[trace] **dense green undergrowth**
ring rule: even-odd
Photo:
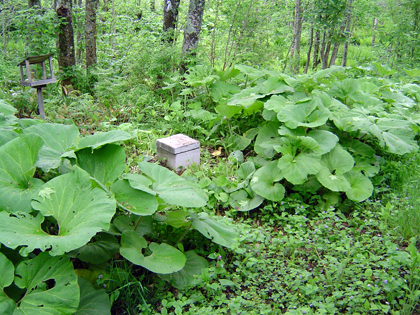
[[[3,293],[0,305],[6,314],[45,310],[45,314],[54,314],[53,308],[64,314],[133,314],[143,313],[208,314],[336,314],[411,314],[419,298],[419,257],[416,238],[420,229],[418,210],[418,143],[420,89],[416,83],[417,71],[407,72],[407,78],[393,79],[372,76],[376,71],[390,75],[380,64],[374,68],[331,68],[311,75],[292,77],[275,71],[239,66],[223,71],[201,66],[194,67],[181,81],[178,76],[166,88],[172,95],[171,100],[155,111],[153,128],[129,107],[114,109],[97,106],[95,98],[88,95],[71,95],[58,107],[46,102],[47,113],[54,112],[56,123],[16,118],[14,107],[0,102],[0,223],[1,261],[8,277],[2,282]],[[219,157],[204,151],[201,165],[191,167],[180,176],[147,160],[153,159],[155,138],[177,132],[183,132],[200,140],[205,146],[221,146]],[[93,298],[96,302],[88,313],[88,301]],[[73,298],[65,299],[68,286]],[[64,298],[50,300],[52,293]],[[28,273],[29,268],[36,270],[36,275]],[[113,115],[115,120],[103,120]]]

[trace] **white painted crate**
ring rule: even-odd
[[[166,159],[167,166],[175,170],[182,169],[186,168],[194,163],[198,165],[200,164],[200,142],[185,135],[181,134],[177,134],[169,137],[156,140],[157,154],[158,158]]]

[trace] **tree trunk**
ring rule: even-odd
[[[322,59],[322,69],[326,69],[328,66],[328,62],[331,46],[332,43],[331,40],[329,40],[324,52],[324,57]]]
[[[76,38],[76,63],[79,64],[82,62],[82,58],[83,48],[82,50],[83,42],[83,37],[82,32],[83,26],[82,19],[79,19],[75,22],[77,23],[76,26],[77,31]],[[77,3],[78,8],[79,12],[81,11],[82,7],[82,0],[78,0],[78,1],[74,1],[75,5]]]
[[[373,24],[372,28],[373,32],[372,37],[372,48],[375,44],[375,36],[377,24],[378,21],[376,17],[373,20]]]
[[[205,4],[205,0],[190,0],[188,15],[186,26],[184,32],[184,39],[182,48],[182,52],[184,56],[184,58],[188,55],[195,55],[195,51],[198,46],[200,32],[201,32],[202,21]],[[182,70],[185,71],[185,65],[183,61],[182,66]]]
[[[326,33],[324,30],[321,46],[321,48],[319,53],[320,57],[320,61],[322,64],[322,69],[326,69],[324,67],[324,62],[326,46]]]
[[[71,0],[56,0],[55,10],[57,14],[59,20],[58,45],[59,56],[58,59],[59,67],[62,72],[62,77],[61,82],[62,86],[70,85],[72,80],[75,79],[71,69],[75,64],[75,60],[74,37],[72,19],[72,4]]]
[[[28,8],[33,8],[31,7],[37,6],[41,7],[41,1],[39,0],[28,0]]]
[[[89,72],[89,68],[97,63],[96,46],[96,39],[97,35],[96,28],[96,13],[98,2],[98,0],[86,0],[85,21],[85,35],[86,57],[86,68]]]
[[[349,45],[348,37],[350,36],[351,19],[352,11],[352,4],[353,0],[348,0],[347,7],[347,11],[346,30],[346,36],[347,38],[344,44],[343,53],[342,65],[344,68],[347,64],[348,45]]]
[[[178,17],[178,8],[180,4],[180,0],[164,0],[163,15],[163,31],[165,32],[165,36],[164,41],[168,42],[169,43],[173,43],[175,39],[175,30],[177,25]]]
[[[313,44],[313,36],[314,30],[312,27],[310,33],[309,46],[307,55],[306,64],[304,70],[304,74],[307,74],[308,69],[311,57],[311,52]]]
[[[301,0],[296,0],[295,5],[295,12],[293,32],[293,36],[291,50],[291,61],[292,59],[291,65],[291,69],[293,73],[299,73],[300,63],[300,51],[301,41],[302,19],[302,13]]]
[[[320,38],[320,31],[316,31],[315,38],[314,48],[313,63],[313,69],[315,69],[318,65],[320,61],[319,56]]]

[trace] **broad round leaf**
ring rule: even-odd
[[[347,197],[351,200],[358,202],[365,200],[371,196],[374,188],[370,180],[360,172],[352,171],[344,174],[344,175],[350,184],[351,187],[346,192]]]
[[[322,162],[326,165],[330,172],[334,172],[338,174],[342,174],[347,172],[351,170],[354,165],[354,160],[352,156],[345,150],[339,146],[336,146],[332,151],[322,156]]]
[[[136,232],[140,237],[151,232],[153,228],[153,220],[152,216],[139,216],[132,214],[128,215],[121,215],[117,217],[113,220],[113,223],[118,230],[122,232],[129,230],[133,231],[136,227]],[[140,218],[140,222],[138,221]]]
[[[72,251],[66,254],[71,258],[77,258],[82,261],[93,264],[101,264],[107,261],[113,257],[117,253],[119,249],[119,242],[114,236],[107,233],[100,233],[95,236],[92,241],[78,249]]]
[[[120,145],[109,144],[93,151],[89,148],[84,149],[76,152],[77,160],[77,164],[91,176],[103,184],[108,185],[112,184],[124,170],[126,165],[125,163],[126,157],[124,150]]]
[[[155,196],[140,190],[135,189],[131,187],[128,180],[118,180],[111,185],[111,191],[114,195],[117,201],[123,205],[127,210],[133,213],[138,215],[145,216],[150,215],[156,212],[158,205],[158,203]]]
[[[247,191],[241,189],[230,194],[229,198],[229,202],[231,207],[238,211],[249,211],[254,209],[261,205],[264,200],[264,198],[258,194],[254,194],[254,197],[250,197]]]
[[[154,243],[149,243],[149,250],[153,253],[147,257],[143,255],[142,250],[147,247],[147,243],[145,239],[141,237],[134,231],[127,231],[122,234],[120,252],[122,256],[134,264],[139,265],[155,273],[167,274],[179,271],[185,266],[186,258],[184,254],[175,248],[165,243],[160,244]]]
[[[108,295],[104,289],[98,289],[94,287],[92,283],[88,281],[81,277],[78,277],[78,284],[80,288],[80,302],[77,311],[74,315],[109,315],[111,307]]]
[[[39,151],[43,145],[42,139],[38,136],[33,134],[23,135],[8,142],[0,147],[0,210],[4,210],[12,213],[19,212],[29,212],[32,210],[30,206],[31,200],[38,191],[42,184],[41,180],[32,178],[36,169],[35,165],[38,158]]]
[[[321,169],[316,175],[317,180],[324,186],[329,189],[333,191],[346,191],[350,188],[350,184],[346,178],[343,174],[333,174],[329,171],[327,167],[322,167]]]
[[[4,254],[0,253],[0,270],[2,271],[0,275],[0,288],[3,289],[3,288],[8,286],[13,282],[14,278],[14,268],[13,263],[9,260],[8,260]]]
[[[263,126],[259,132],[255,142],[254,149],[256,153],[263,156],[268,158],[272,158],[276,153],[273,147],[279,144],[279,139],[280,137],[278,131],[280,124],[277,122],[269,122]]]
[[[307,136],[312,138],[316,140],[319,145],[320,149],[316,153],[323,154],[330,152],[336,145],[339,140],[339,138],[334,134],[328,131],[324,130],[311,130],[308,134]]]
[[[262,167],[255,172],[252,178],[251,183],[251,187],[253,191],[257,194],[269,200],[274,201],[279,201],[283,199],[285,192],[285,188],[281,184],[277,182],[283,178],[282,172],[277,165],[277,161],[273,161]]]
[[[132,188],[143,191],[152,195],[156,195],[157,194],[155,191],[151,189],[152,181],[148,178],[142,175],[138,174],[125,174],[124,173],[123,178],[128,180]]]
[[[16,306],[14,301],[7,296],[4,292],[4,288],[9,286],[13,282],[14,278],[14,267],[12,262],[7,259],[4,255],[0,253],[0,268],[1,272],[0,279],[0,313],[5,315],[12,314]]]
[[[0,130],[0,146],[4,145],[6,143],[11,140],[18,137],[19,135],[15,132],[12,130],[2,129],[4,130]]]
[[[74,271],[73,266],[68,257],[64,256],[51,257],[48,253],[42,253],[30,260],[26,260],[19,264],[16,270],[15,284],[21,288],[26,288],[26,293],[20,301],[19,305],[13,313],[13,315],[41,314],[45,315],[74,314],[76,311],[79,303],[80,293],[77,283],[77,277]]]
[[[183,268],[179,271],[174,273],[163,275],[159,273],[159,277],[169,282],[175,287],[179,289],[184,289],[195,284],[195,275],[201,275],[202,270],[208,267],[208,263],[206,259],[198,255],[192,250],[191,250],[184,253],[186,257],[186,262]]]
[[[44,145],[40,152],[38,161],[37,162],[37,166],[47,172],[51,169],[55,169],[61,165],[61,158],[64,153],[70,150],[79,134],[78,128],[74,125],[67,125],[51,123],[45,123],[32,126],[23,130],[25,134],[31,133],[40,136],[44,142]]]
[[[294,157],[291,155],[285,155],[279,160],[277,165],[286,179],[290,182],[295,185],[303,184],[304,182],[310,174],[316,174],[320,171],[321,167],[321,158],[317,156],[305,153],[301,153]]]
[[[145,162],[140,162],[138,165],[140,170],[146,175],[153,180],[152,188],[159,196],[162,199],[166,202],[173,205],[187,207],[204,207],[207,203],[208,198],[205,192],[196,184],[181,177],[169,170],[156,164]]]
[[[59,255],[83,246],[98,232],[109,229],[110,221],[116,210],[115,200],[109,199],[108,195],[101,189],[97,188],[92,189],[88,174],[77,167],[73,172],[56,177],[42,186],[38,195],[32,203],[32,207],[40,212],[35,218],[30,215],[9,216],[6,212],[0,212],[0,242],[9,247],[26,246],[21,249],[21,254],[26,255],[37,248],[44,250],[51,249],[50,255]],[[50,235],[42,230],[41,224],[44,220],[44,216],[52,216],[57,222],[58,235]]]
[[[96,133],[93,135],[87,136],[81,139],[80,140],[77,146],[78,149],[81,149],[89,147],[93,150],[110,143],[127,140],[131,138],[130,134],[124,131],[120,130],[115,130],[101,133]]]
[[[228,226],[221,222],[219,222],[214,219],[209,217],[210,216],[206,213],[203,212],[198,214],[190,213],[190,216],[192,220],[192,226],[203,235],[214,242],[220,245],[231,248],[237,243],[238,233],[233,226]]]

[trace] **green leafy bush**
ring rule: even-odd
[[[236,229],[223,223],[203,212],[196,212],[185,208],[204,208],[207,203],[207,195],[199,186],[158,165],[140,161],[138,165],[139,174],[123,174],[126,167],[126,156],[124,150],[118,143],[132,138],[132,134],[118,130],[81,137],[77,128],[73,125],[42,123],[32,120],[16,119],[13,115],[16,110],[4,102],[0,102],[0,226],[0,243],[4,246],[0,251],[0,262],[9,275],[2,285],[6,288],[12,284],[27,291],[21,294],[4,293],[3,314],[19,314],[27,312],[42,312],[46,314],[56,314],[56,309],[60,309],[61,314],[72,314],[76,311],[85,314],[86,295],[98,296],[98,301],[92,308],[103,309],[103,290],[98,292],[92,285],[81,279],[80,295],[78,290],[76,273],[97,285],[97,279],[92,279],[92,271],[88,270],[90,265],[100,269],[118,253],[125,259],[136,265],[158,274],[178,287],[185,287],[193,284],[194,276],[207,266],[207,261],[191,249],[184,253],[184,247],[181,242],[189,230],[195,230],[213,242],[226,247],[234,247],[238,236]],[[154,231],[156,227],[162,230],[170,228],[175,234],[182,234],[181,238],[162,241]],[[50,299],[51,295],[69,294],[69,289],[77,291],[68,300]],[[43,278],[37,277],[31,272],[27,279],[24,274],[29,266],[34,270],[39,267]],[[70,259],[79,261],[85,268],[74,271]],[[31,302],[34,289],[40,291],[35,304]],[[51,279],[55,282],[53,286],[37,284]],[[15,276],[11,261],[18,263]]]
[[[245,150],[250,146],[258,156],[247,159],[249,163],[254,163],[255,170],[248,184],[244,185],[232,195],[237,202],[244,205],[259,196],[274,202],[279,202],[286,196],[295,192],[308,192],[323,198],[318,202],[323,209],[338,205],[345,200],[360,202],[372,196],[374,183],[378,183],[381,157],[385,154],[402,155],[417,152],[418,146],[416,137],[420,120],[417,103],[420,88],[414,84],[405,84],[387,79],[371,77],[359,78],[352,74],[353,69],[335,67],[320,71],[312,75],[303,75],[295,78],[276,71],[270,71],[237,64],[233,69],[218,71],[198,66],[186,76],[186,83],[193,87],[204,88],[215,104],[215,111],[219,114],[219,118],[228,122],[228,126],[235,124],[239,125],[238,132],[232,132],[228,142],[233,150]],[[244,129],[240,122],[245,119],[256,123],[249,129]],[[252,207],[234,207],[243,211],[253,209],[261,203],[254,202]],[[256,116],[260,119],[251,119]]]

